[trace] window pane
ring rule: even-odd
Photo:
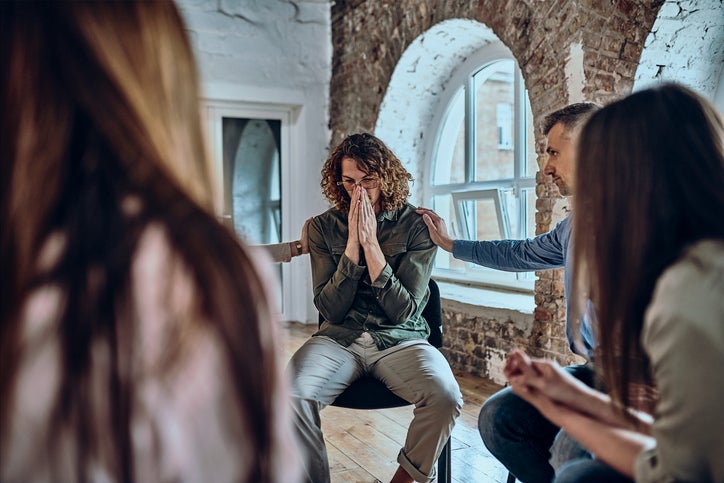
[[[277,243],[281,241],[281,168],[280,145],[281,121],[274,119],[254,119],[238,117],[222,117],[222,134],[224,181],[224,194],[225,212],[231,215],[230,221],[237,234],[248,243],[255,244]],[[280,265],[276,269],[276,300],[278,309],[284,312],[283,299],[282,269]]]
[[[513,150],[513,118],[512,105],[508,103],[498,103],[496,107],[496,117],[498,136],[498,150]]]
[[[536,196],[535,189],[526,189],[522,191],[526,205],[526,221],[525,219],[526,228],[525,233],[521,233],[521,238],[531,238],[535,236],[536,224],[535,220],[536,206]]]
[[[515,99],[514,92],[514,60],[500,60],[485,67],[474,75],[475,135],[475,181],[484,181],[509,178],[514,176],[514,161],[513,140],[515,135],[513,109]]]
[[[508,233],[503,235],[504,237],[511,238],[519,238],[520,215],[519,217],[520,209],[520,204],[519,200],[515,195],[515,191],[512,189],[501,189],[502,200],[507,213],[507,220],[509,224],[508,229]]]
[[[222,122],[225,201],[226,210],[231,213],[231,220],[234,228],[242,239],[254,244],[279,243],[281,236],[280,149],[278,143],[280,137],[281,121],[273,120],[223,117]]]
[[[447,194],[446,195],[436,196],[433,199],[433,210],[445,220],[449,233],[453,238],[457,238],[459,232],[456,228],[455,215],[451,195]],[[455,270],[464,270],[464,262],[456,259],[448,252],[438,247],[437,255],[435,261],[435,268],[439,268]]]
[[[453,98],[447,110],[438,141],[435,162],[433,182],[435,185],[465,182],[465,130],[464,126],[465,114],[465,100],[464,89],[460,88]]]
[[[467,232],[472,235],[471,239],[478,240],[495,240],[503,238],[496,207],[495,200],[491,199],[479,199],[477,200],[467,200],[461,204],[462,214],[463,219],[467,226]]]
[[[457,89],[438,126],[436,145],[433,151],[431,181],[435,188],[430,204],[446,222],[449,231],[455,239],[494,240],[534,236],[536,203],[534,176],[538,169],[535,148],[535,133],[530,104],[523,86],[523,81],[513,59],[497,58],[476,66],[470,65],[467,78]],[[516,274],[498,271],[454,259],[450,254],[439,248],[435,263],[437,274],[465,282],[501,283],[506,284],[522,280],[527,288],[534,276],[528,273]]]
[[[526,128],[526,141],[525,145],[526,153],[526,169],[524,172],[524,176],[528,176],[530,177],[534,176],[538,170],[537,155],[535,148],[535,137],[536,133],[533,121],[533,115],[527,89],[525,92],[525,106]]]

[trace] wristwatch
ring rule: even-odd
[[[300,240],[298,240],[294,242],[298,255],[301,255],[302,253],[302,245]]]

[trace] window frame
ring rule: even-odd
[[[500,233],[506,238],[523,238],[535,235],[528,230],[529,223],[526,190],[536,190],[536,173],[526,173],[530,155],[535,146],[527,146],[529,131],[526,118],[531,114],[521,73],[516,60],[503,44],[495,42],[480,49],[457,67],[441,96],[439,104],[431,126],[434,133],[427,158],[427,164],[430,175],[425,184],[423,194],[426,206],[432,206],[436,196],[449,195],[455,215],[453,220],[447,220],[452,238],[464,238],[470,234],[458,229],[464,221],[460,200],[468,201],[490,196],[494,191],[499,224],[504,223]],[[515,136],[513,140],[513,178],[499,179],[488,181],[475,181],[475,130],[476,126],[475,111],[475,75],[500,60],[512,60],[514,64],[514,94],[513,115]],[[438,153],[441,139],[445,136],[445,124],[452,111],[460,108],[453,103],[462,90],[463,94],[464,110],[463,120],[465,133],[464,147],[465,153],[464,182],[435,185]],[[535,278],[532,272],[509,273],[491,269],[465,262],[465,271],[435,266],[433,273],[436,278],[469,285],[496,287],[532,293]],[[516,213],[508,213],[502,197],[501,190],[512,190],[518,200]],[[509,233],[510,219],[514,215],[518,220],[518,233]],[[444,251],[440,255],[449,256]]]
[[[465,203],[470,201],[487,200],[492,200],[495,204],[499,231],[503,238],[510,238],[509,228],[510,224],[508,220],[508,211],[503,201],[501,191],[499,188],[484,189],[463,191],[458,191],[450,193],[452,197],[452,203],[454,207],[456,215],[456,219],[461,231],[465,231],[464,236],[465,239],[472,239],[472,234],[470,229],[472,222],[467,221],[468,215],[465,207]]]

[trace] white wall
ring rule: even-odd
[[[292,150],[290,154],[290,172],[284,174],[291,180],[289,192],[284,193],[290,202],[290,215],[282,229],[285,238],[296,239],[305,219],[326,209],[328,204],[322,198],[319,186],[321,167],[328,153],[330,134],[328,127],[329,85],[331,74],[331,3],[326,0],[175,0],[186,22],[201,73],[204,98],[216,100],[227,100],[269,106],[285,106],[292,109]],[[308,298],[306,320],[317,320],[312,305],[308,271],[309,263],[307,256],[293,260],[292,267],[297,269],[294,276],[300,297]]]
[[[724,3],[720,0],[666,0],[660,10],[651,32],[647,38],[636,74],[634,91],[664,81],[677,81],[697,91],[716,104],[719,111],[724,113],[724,88],[722,84],[724,65]]]

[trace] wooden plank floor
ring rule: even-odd
[[[354,410],[327,406],[322,412],[322,428],[325,435],[329,457],[332,483],[368,483],[389,481],[397,468],[396,456],[404,442],[408,425],[412,418],[413,405],[407,407],[379,410]],[[452,481],[456,483],[505,483],[508,471],[485,449],[477,429],[477,417],[482,403],[501,386],[491,382],[465,373],[455,372],[464,400],[463,410],[452,433]],[[315,326],[291,322],[286,324],[285,354],[287,358],[314,332]]]

